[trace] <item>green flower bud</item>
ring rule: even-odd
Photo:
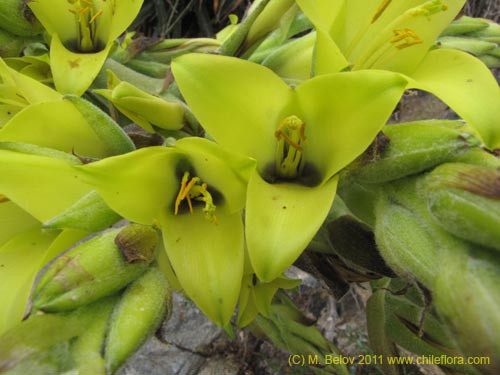
[[[438,167],[428,176],[426,189],[429,208],[433,216],[442,227],[458,237],[486,246],[500,250],[500,171],[494,168],[458,163],[449,163]]]
[[[43,31],[43,27],[38,21],[27,4],[29,0],[3,0],[0,4],[0,24],[2,28],[15,35],[24,36],[33,36],[39,34]]]
[[[94,232],[103,230],[120,220],[121,216],[111,210],[101,197],[96,191],[91,191],[62,213],[44,223],[44,227],[54,229],[64,229],[68,228],[77,229],[89,232]]]
[[[58,258],[47,269],[40,279],[34,291],[32,304],[35,310],[42,310],[48,312],[68,311],[114,293],[123,288],[143,273],[154,258],[154,254],[158,241],[158,234],[153,228],[136,224],[132,224],[120,229],[115,229],[107,231],[72,249]]]
[[[488,23],[488,27],[469,33],[468,36],[476,38],[480,38],[482,40],[496,43],[500,43],[500,24],[494,22],[486,19],[481,20]]]
[[[487,53],[497,47],[496,43],[485,41],[479,39],[466,37],[446,36],[447,37],[442,37],[435,43],[441,48],[452,48],[460,50],[466,52],[470,53],[476,56],[481,56]]]
[[[460,129],[462,123],[455,121],[448,121],[438,120],[436,121],[425,121],[386,126],[383,130],[383,135],[380,135],[366,152],[352,164],[349,170],[354,178],[361,183],[379,183],[397,179],[424,171],[442,163],[474,146],[478,146],[479,142],[476,138]]]
[[[445,252],[439,261],[443,265],[437,278],[433,294],[434,303],[438,312],[448,326],[458,345],[466,357],[477,356],[488,359],[488,363],[478,366],[481,374],[495,375],[500,374],[500,316],[498,312],[500,308],[500,261],[496,253],[479,248],[471,249],[456,247]]]
[[[146,130],[152,133],[154,132],[153,125],[168,130],[180,130],[185,124],[185,106],[179,102],[171,102],[159,97],[150,94],[140,89],[134,85],[126,81],[122,81],[112,72],[108,70],[108,89],[102,89],[94,90],[94,92],[106,98],[122,113],[137,124]]]
[[[440,265],[436,261],[439,249],[439,245],[425,221],[411,209],[397,203],[393,203],[391,198],[384,197],[379,200],[376,209],[375,236],[381,255],[396,274],[408,280],[416,280],[431,290],[438,271]]]
[[[127,287],[114,310],[105,346],[105,360],[108,373],[114,373],[132,353],[136,351],[149,335],[156,330],[164,317],[166,312],[171,313],[171,293],[164,276],[158,269],[153,267]]]
[[[0,28],[0,57],[4,58],[7,57],[16,57],[20,55],[23,49],[29,42],[26,38],[16,36]]]
[[[441,34],[441,36],[452,36],[461,35],[481,30],[487,29],[489,24],[486,20],[478,18],[463,16],[458,19],[453,21],[445,28]]]

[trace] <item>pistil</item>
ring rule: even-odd
[[[297,177],[301,174],[303,167],[303,155],[306,138],[305,133],[305,124],[301,119],[294,115],[287,117],[281,121],[279,126],[275,133],[277,140],[276,155],[275,159],[276,165],[276,171],[278,176],[285,179],[292,179]]]

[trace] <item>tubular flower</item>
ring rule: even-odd
[[[381,69],[403,73],[410,78],[410,87],[430,92],[447,104],[476,129],[486,146],[493,148],[500,148],[500,129],[497,125],[497,120],[500,115],[500,92],[498,85],[488,69],[479,59],[460,51],[448,49],[432,49],[437,38],[448,24],[454,19],[464,4],[466,0],[383,0],[366,2],[362,0],[296,0],[299,6],[315,26],[317,33],[313,69],[317,75],[340,71],[348,68],[353,70],[370,69]]]
[[[129,25],[137,15],[144,0],[30,0],[29,5],[35,15],[51,36],[50,55],[50,61],[54,82],[57,89],[60,93],[81,95],[90,85],[98,73],[106,58],[114,41]]]
[[[273,72],[259,65],[229,57],[191,54],[177,58],[172,65],[174,76],[187,103],[204,128],[222,146],[231,151],[242,153],[256,160],[256,168],[250,177],[246,202],[245,219],[246,237],[250,261],[260,281],[270,282],[279,276],[298,257],[317,231],[328,213],[336,191],[338,172],[366,149],[392,112],[407,83],[400,75],[391,72],[367,71],[326,75],[309,80],[294,88],[289,87]]]
[[[221,326],[227,326],[237,303],[243,273],[244,251],[244,233],[242,215],[245,199],[248,176],[255,166],[251,159],[235,156],[223,150],[214,143],[200,138],[185,138],[178,141],[174,147],[149,147],[120,156],[107,158],[78,168],[82,179],[94,187],[112,209],[129,220],[145,224],[160,224],[163,233],[164,245],[170,263],[184,291],[208,317]]]

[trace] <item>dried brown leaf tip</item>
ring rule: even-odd
[[[155,251],[158,244],[158,233],[153,227],[137,224],[131,224],[122,229],[115,238],[115,243],[125,258],[128,263],[142,262],[151,263],[155,256]]]

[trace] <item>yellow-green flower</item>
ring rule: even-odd
[[[172,147],[149,147],[116,157],[111,157],[78,168],[80,177],[95,188],[111,208],[124,217],[138,223],[160,225],[168,259],[183,290],[200,308],[208,317],[221,326],[227,326],[237,303],[243,275],[244,249],[244,233],[242,212],[245,202],[246,187],[249,175],[253,169],[254,162],[248,158],[232,155],[214,143],[202,138],[182,138]]]
[[[98,73],[106,58],[116,38],[127,28],[137,15],[144,0],[30,0],[29,5],[33,12],[51,36],[50,55],[50,62],[55,85],[59,92],[80,95],[88,88]]]
[[[313,63],[313,71],[318,75],[344,70],[381,69],[403,73],[410,78],[409,88],[420,89],[432,93],[448,105],[477,130],[485,144],[491,148],[500,148],[500,128],[497,123],[500,113],[500,91],[496,82],[488,68],[478,59],[461,51],[449,49],[432,49],[434,43],[443,30],[456,17],[466,0],[381,0],[375,1],[353,0],[297,0],[298,4],[315,26],[317,35]]]
[[[304,82],[296,87],[289,87],[273,72],[259,65],[235,58],[210,55],[190,54],[177,58],[172,65],[174,76],[187,103],[204,128],[222,146],[231,151],[249,156],[257,161],[257,166],[249,181],[245,213],[246,242],[253,269],[261,281],[270,282],[280,275],[299,256],[318,230],[330,209],[336,190],[339,171],[367,148],[390,115],[402,94],[407,82],[401,75],[382,71],[363,71],[320,76]]]

